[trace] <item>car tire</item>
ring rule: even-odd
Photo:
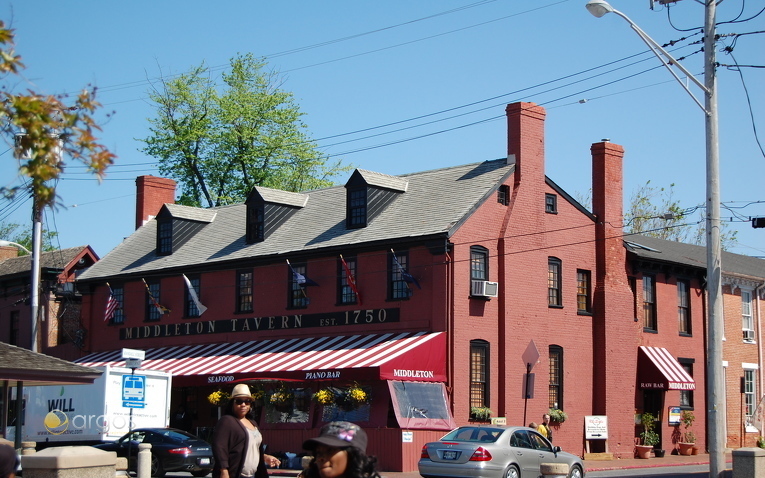
[[[208,475],[213,471],[211,470],[198,470],[200,471],[195,471],[191,472],[192,476],[200,478]]]
[[[160,459],[156,455],[152,454],[151,457],[151,476],[154,477],[161,478],[165,476],[166,472],[163,467]]]
[[[510,465],[506,469],[503,474],[503,478],[520,478],[520,472],[518,468],[514,465]]]
[[[577,465],[573,465],[575,466],[572,466],[570,471],[568,475],[568,478],[582,478],[583,474],[582,469]]]

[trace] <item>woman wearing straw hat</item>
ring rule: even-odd
[[[212,440],[213,453],[215,461],[213,473],[214,478],[238,478],[245,477],[264,478],[268,476],[266,466],[279,467],[280,461],[275,457],[263,453],[261,445],[263,440],[256,422],[251,412],[252,398],[248,384],[239,384],[234,387],[225,415],[217,422],[214,430]]]

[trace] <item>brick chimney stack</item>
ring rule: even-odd
[[[18,257],[18,249],[14,246],[0,246],[0,262],[8,259]]]
[[[136,230],[149,220],[157,215],[161,208],[166,203],[175,203],[175,198],[176,182],[171,179],[147,175],[137,177],[136,182],[137,189],[136,204]]]
[[[515,179],[517,183],[525,179],[525,182],[543,185],[545,180],[544,149],[544,124],[546,113],[544,108],[533,103],[527,102],[521,102],[506,105],[506,113],[508,125],[507,131],[508,137],[508,163],[515,162],[516,166]]]
[[[591,145],[592,163],[592,186],[593,212],[596,217],[596,275],[593,293],[594,312],[593,321],[593,389],[594,395],[593,412],[597,415],[607,415],[615,425],[611,430],[620,430],[609,437],[611,453],[626,456],[632,454],[634,435],[623,431],[631,430],[634,425],[632,415],[624,412],[624,397],[632,397],[636,393],[634,380],[624,380],[624,370],[637,370],[637,345],[636,340],[642,327],[633,317],[634,299],[629,283],[623,232],[623,167],[624,147],[605,141]]]

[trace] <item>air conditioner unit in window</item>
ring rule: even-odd
[[[498,283],[496,282],[473,280],[472,283],[471,296],[489,297],[497,297],[498,293]]]
[[[754,336],[754,330],[750,330],[744,329],[743,332],[743,340],[746,341],[754,341],[755,337]]]

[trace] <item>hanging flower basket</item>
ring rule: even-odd
[[[342,391],[339,395],[335,397],[335,404],[340,408],[346,411],[352,411],[369,402],[371,396],[357,384],[356,384]]]
[[[319,404],[325,406],[333,404],[335,401],[335,393],[331,389],[327,388],[321,389],[312,396],[313,400]]]
[[[283,384],[281,384],[280,387],[271,391],[268,402],[276,409],[280,411],[288,411],[292,409],[294,402],[294,393]]]
[[[230,394],[219,390],[210,394],[207,398],[209,403],[216,406],[223,406],[227,404],[230,398]]]

